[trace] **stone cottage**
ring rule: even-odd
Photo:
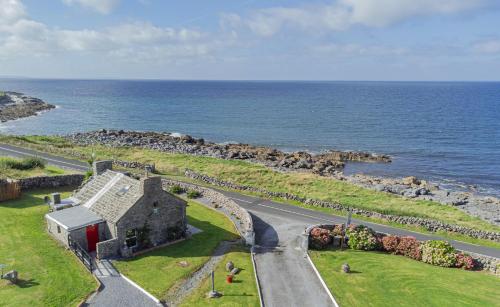
[[[102,161],[94,163],[94,174],[91,179],[69,198],[61,201],[66,209],[56,211],[46,214],[47,225],[49,233],[66,245],[77,243],[88,252],[96,252],[98,259],[120,256],[126,257],[139,250],[159,245],[166,242],[180,238],[185,235],[186,227],[186,202],[163,190],[160,177],[146,177],[139,180],[130,177],[123,173],[112,171],[112,161]]]

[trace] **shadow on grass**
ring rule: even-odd
[[[20,288],[29,288],[40,285],[40,284],[33,279],[26,280],[20,279],[19,278],[17,282],[18,283],[14,284]]]

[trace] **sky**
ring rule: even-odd
[[[443,80],[500,81],[500,1],[492,0],[236,0],[0,0],[0,76],[47,78],[124,79],[267,80]]]

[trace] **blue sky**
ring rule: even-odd
[[[0,76],[19,76],[57,78],[191,79],[312,80],[500,80],[500,2],[495,0],[312,0],[307,1],[213,0],[209,1],[191,0],[176,1],[170,0],[0,0]]]

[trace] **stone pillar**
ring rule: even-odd
[[[112,170],[112,162],[111,160],[108,160],[104,161],[97,161],[93,163],[93,175],[100,175],[106,171],[108,170]]]

